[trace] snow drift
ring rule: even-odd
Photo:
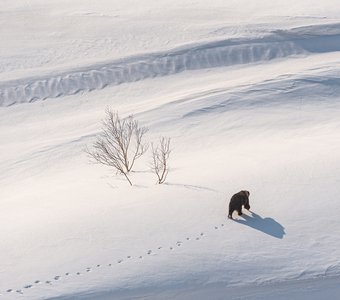
[[[71,95],[84,91],[90,91],[103,88],[109,85],[115,85],[142,80],[149,78],[174,74],[188,70],[193,70],[262,62],[285,57],[302,54],[331,52],[340,50],[340,24],[323,26],[306,27],[285,31],[278,31],[262,38],[218,41],[199,45],[190,45],[165,52],[146,54],[122,59],[115,61],[69,70],[44,77],[25,78],[7,82],[0,82],[0,106],[9,106],[15,104],[31,102],[48,98],[53,98]]]
[[[236,1],[217,0],[212,2],[201,0],[192,1],[76,0],[5,1],[0,11],[0,38],[6,42],[0,49],[0,212],[1,244],[0,299],[141,299],[224,299],[226,293],[232,299],[317,299],[321,297],[335,298],[339,294],[340,258],[339,194],[340,162],[340,60],[339,56],[340,10],[335,0]],[[173,149],[168,180],[163,186],[156,185],[154,175],[148,170],[149,156],[140,160],[131,176],[134,186],[130,186],[110,169],[90,163],[82,149],[90,145],[98,132],[107,105],[124,116],[132,114],[144,126],[149,127],[148,141],[156,141],[161,134],[172,137]],[[234,221],[227,220],[227,206],[231,195],[242,189],[250,190],[251,211]]]

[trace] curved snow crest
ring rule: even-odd
[[[340,73],[337,65],[332,69],[322,70],[309,75],[297,75],[295,76],[287,75],[267,81],[263,81],[255,85],[249,86],[240,86],[235,89],[217,89],[208,93],[196,94],[192,96],[166,103],[155,108],[151,111],[153,116],[159,116],[169,111],[173,112],[177,119],[198,118],[202,122],[203,118],[209,116],[215,116],[233,111],[249,110],[256,109],[290,106],[299,107],[306,104],[325,102],[332,103],[337,102],[340,92]],[[159,127],[159,123],[166,124],[174,124],[174,119],[155,120],[156,126]],[[284,102],[283,100],[281,95],[285,95]],[[179,107],[178,111],[175,106]]]
[[[48,98],[55,98],[104,88],[109,85],[115,85],[142,80],[159,76],[165,76],[189,70],[194,70],[268,61],[279,58],[302,54],[340,51],[340,24],[335,24],[330,31],[329,26],[317,28],[316,34],[311,34],[313,27],[300,28],[287,31],[277,31],[263,38],[249,39],[227,40],[183,47],[166,52],[154,53],[131,57],[110,62],[67,71],[43,77],[34,77],[0,83],[0,106],[8,106],[21,103],[27,103]]]

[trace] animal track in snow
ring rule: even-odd
[[[188,241],[192,239],[196,240],[200,240],[205,234],[206,233],[200,231],[199,236],[190,238],[191,237],[187,237],[184,239]],[[29,284],[23,287],[25,289],[29,289],[34,287],[34,285],[37,285],[43,283],[39,280],[34,281],[34,284]],[[7,289],[6,292],[10,293],[15,291],[15,292],[20,294],[24,294],[22,289],[15,290],[11,289]],[[178,240],[175,245],[179,247],[183,245],[183,241]],[[53,278],[56,281],[60,280],[63,277],[58,275]],[[85,269],[87,273],[93,271],[93,268],[89,267]],[[151,255],[153,252],[150,248],[146,253],[148,254],[146,255]],[[44,282],[47,284],[52,285],[52,281],[48,280]],[[117,259],[117,263],[121,264],[124,260],[123,259],[119,259],[118,261]],[[129,255],[125,257],[128,259],[131,259],[132,257],[133,256]],[[175,250],[173,246],[169,246],[170,251],[171,250]],[[98,268],[102,266],[101,264],[97,264],[95,268]],[[157,247],[158,250],[163,249],[163,248],[164,247],[161,246]],[[110,263],[106,266],[112,267],[113,265],[114,264]],[[71,275],[68,271],[67,273],[66,271],[65,276],[67,276]],[[216,230],[220,228],[217,226],[214,226],[215,231]],[[135,256],[141,259],[144,257],[142,255],[140,256]],[[226,225],[223,223],[219,225],[222,227]],[[81,275],[81,272],[77,272],[76,275]],[[0,294],[1,298],[2,294]]]

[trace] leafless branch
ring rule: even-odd
[[[155,146],[153,143],[151,144],[152,152],[152,156],[151,167],[153,171],[156,175],[158,179],[158,183],[160,184],[164,183],[166,179],[169,172],[169,167],[168,162],[170,155],[171,151],[170,146],[170,140],[172,139],[165,137],[161,137],[159,140],[159,144]]]
[[[94,143],[92,151],[86,148],[85,151],[95,163],[99,163],[116,169],[118,173],[123,174],[128,181],[132,186],[131,181],[128,176],[128,174],[132,169],[136,160],[146,152],[148,146],[143,139],[148,130],[146,127],[140,127],[138,121],[134,120],[133,115],[123,119],[120,118],[117,112],[113,112],[110,108],[106,108],[106,116],[102,123],[102,131],[100,135]]]

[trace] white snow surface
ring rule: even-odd
[[[268,1],[252,0],[177,1],[41,0],[2,0],[0,4],[0,218],[1,238],[0,299],[242,299],[337,299],[340,294],[340,117],[340,4],[335,0]],[[132,114],[144,125],[149,127],[148,141],[156,141],[161,134],[172,138],[171,170],[165,184],[157,186],[155,176],[149,171],[150,153],[138,161],[132,176],[133,187],[111,169],[90,163],[83,149],[91,145],[99,133],[106,106],[118,111],[123,117]],[[249,190],[251,210],[233,221],[227,219],[228,201],[233,194],[244,189]]]

